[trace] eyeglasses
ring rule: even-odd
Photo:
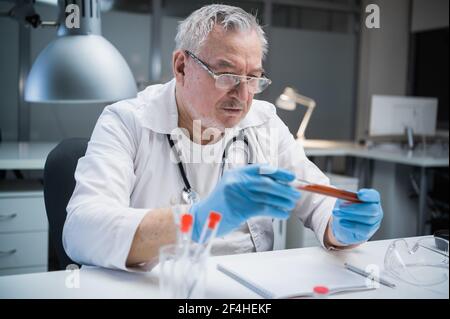
[[[232,74],[217,74],[211,70],[209,66],[204,62],[202,61],[191,52],[185,49],[185,53],[187,54],[198,64],[212,76],[215,80],[215,87],[221,89],[226,90],[230,90],[238,86],[243,82],[247,83],[248,91],[252,94],[256,94],[260,93],[266,89],[272,82],[271,80],[265,77],[258,77],[244,76]]]

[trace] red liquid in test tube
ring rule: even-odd
[[[362,201],[358,199],[357,193],[335,188],[330,186],[315,184],[299,180],[297,180],[292,183],[292,186],[300,190],[306,191],[323,195],[341,199],[354,203],[362,203]]]

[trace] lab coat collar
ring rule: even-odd
[[[164,84],[151,85],[142,91],[138,93],[137,99],[139,104],[139,109],[142,126],[161,134],[170,134],[174,129],[178,127],[178,113],[175,95],[175,89],[176,79],[172,80]],[[250,110],[246,116],[235,128],[244,129],[250,127],[260,126],[269,120],[275,113],[275,109],[273,105],[267,102],[258,100],[253,100]]]
[[[175,79],[172,80],[164,84],[158,84],[149,86],[142,91],[138,93],[137,98],[139,105],[138,113],[140,113],[141,125],[155,132],[163,134],[169,134],[177,127],[178,121],[178,115],[177,106],[175,98]]]

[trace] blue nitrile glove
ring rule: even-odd
[[[222,214],[222,219],[220,222],[217,236],[223,236],[237,228],[248,219],[255,216],[265,216],[276,218],[285,219],[289,217],[289,213],[295,206],[300,197],[300,192],[286,183],[294,180],[295,175],[286,170],[282,169],[269,168],[267,165],[254,164],[239,168],[227,170],[210,195],[192,206],[190,212],[194,217],[194,225],[192,235],[194,241],[198,242],[203,226],[207,221],[210,212],[215,211]],[[267,172],[270,169],[270,174],[260,173]]]
[[[383,216],[383,212],[380,203],[380,195],[375,189],[362,189],[357,193],[359,199],[365,203],[351,203],[341,200],[337,200],[333,212],[332,229],[334,237],[341,243],[347,245],[359,243],[366,241],[371,238],[380,226]]]

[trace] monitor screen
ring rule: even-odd
[[[437,98],[427,98],[400,96],[378,95],[372,95],[371,110],[369,130],[370,137],[381,136],[395,136],[404,135],[406,128],[412,129],[414,135],[419,135],[434,136],[436,131],[437,109],[438,102]]]

